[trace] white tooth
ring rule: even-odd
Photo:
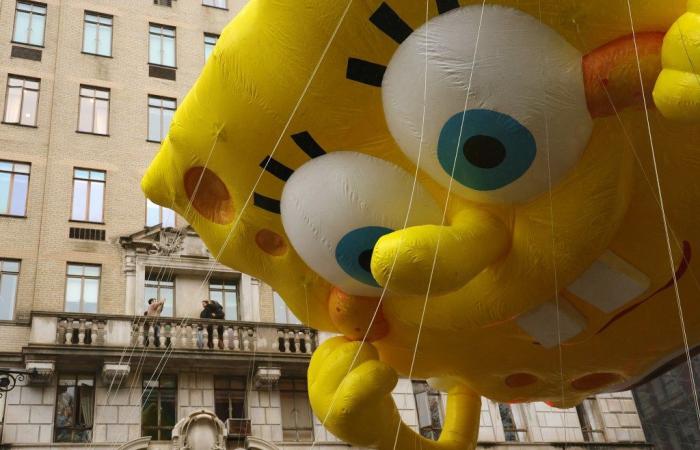
[[[579,334],[586,327],[586,321],[583,316],[563,299],[559,299],[559,309],[555,301],[550,301],[539,306],[523,314],[516,319],[517,323],[521,329],[531,336],[545,348],[551,348],[557,346],[560,342],[564,342]]]
[[[619,308],[643,294],[648,289],[650,282],[647,276],[610,251],[606,251],[601,257],[588,268],[586,272],[569,286],[568,290],[573,294],[604,312],[609,313]]]

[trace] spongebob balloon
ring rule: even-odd
[[[176,114],[168,136],[142,183],[148,197],[183,214],[223,263],[269,282],[307,325],[342,334],[317,348],[309,370],[309,393],[313,409],[329,430],[348,442],[383,449],[471,449],[476,443],[481,395],[502,402],[546,401],[567,408],[594,393],[628,388],[683,358],[686,348],[700,344],[700,291],[691,252],[700,244],[700,157],[700,74],[700,0],[594,0],[571,2],[552,0],[252,0],[224,32],[202,74]],[[449,393],[447,419],[438,442],[425,440],[401,422],[390,393],[401,375],[430,379]]]

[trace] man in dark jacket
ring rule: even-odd
[[[215,301],[209,300],[203,300],[202,303],[203,308],[200,314],[200,318],[209,319],[216,319],[221,320],[225,319],[225,313],[222,305]],[[219,341],[217,346],[221,349],[224,349],[223,334],[224,329],[223,325],[218,325],[217,328]],[[210,349],[214,348],[213,341],[213,325],[207,325],[208,337],[208,342],[207,344]]]

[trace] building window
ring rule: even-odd
[[[39,96],[40,80],[32,78],[9,75],[8,80],[6,98],[6,104],[4,120],[5,123],[22,125],[27,126],[37,126],[37,115]]]
[[[80,132],[103,135],[108,135],[109,112],[110,90],[108,89],[86,86],[80,86],[80,93],[79,118],[78,131]]]
[[[146,226],[162,225],[162,227],[175,227],[176,223],[175,212],[171,209],[163,207],[153,202],[150,199],[146,199]]]
[[[155,0],[153,1],[154,5],[161,6],[172,7],[172,0]]]
[[[413,381],[413,389],[418,417],[419,429],[421,435],[429,439],[434,440],[439,439],[442,429],[444,421],[444,414],[441,396],[439,392],[433,389],[425,381]]]
[[[144,376],[143,380],[142,411],[141,423],[142,425],[142,436],[150,436],[153,441],[162,441],[171,440],[172,436],[172,429],[177,420],[177,380],[175,375],[161,375],[158,379],[150,376]]]
[[[148,300],[152,298],[165,300],[165,304],[160,316],[170,317],[174,317],[175,286],[175,282],[170,269],[162,267],[160,268],[148,268],[146,272],[144,295],[144,312],[148,307]]]
[[[101,266],[84,264],[68,263],[67,268],[66,299],[66,304],[65,308],[66,312],[97,313],[100,287]]]
[[[101,56],[112,56],[112,36],[113,16],[86,11],[84,21],[83,52]]]
[[[224,307],[226,320],[239,320],[238,299],[238,284],[236,280],[211,279],[209,285],[209,299],[216,301]]]
[[[285,302],[277,292],[273,292],[274,307],[275,323],[284,324],[294,324],[298,325],[302,323],[293,313],[287,306]]]
[[[75,168],[73,180],[73,195],[71,220],[76,221],[99,223],[103,223],[104,219],[103,211],[104,203],[104,195],[106,176],[106,172],[97,170]]]
[[[16,5],[13,42],[18,43],[39,46],[44,46],[44,38],[47,8],[46,4],[22,1],[17,1]]]
[[[519,442],[518,430],[519,431],[516,425],[512,410],[510,405],[506,404],[499,403],[498,405],[499,413],[501,420],[503,428],[505,439],[508,442]]]
[[[154,96],[149,96],[148,101],[149,112],[148,117],[148,141],[155,142],[162,142],[168,133],[173,116],[176,109],[176,99]]]
[[[14,311],[20,266],[20,260],[0,259],[0,320],[12,320],[14,317]]]
[[[205,62],[208,60],[218,40],[219,36],[214,34],[206,33],[204,35],[204,48]]]
[[[58,381],[55,417],[55,429],[54,442],[87,443],[92,441],[92,432],[94,412],[94,379],[92,375],[60,375]]]
[[[30,164],[17,162],[0,160],[0,215],[18,216],[22,217],[26,215],[26,208],[30,168]]]
[[[313,418],[308,396],[306,379],[286,379],[279,382],[282,417],[283,440],[295,442],[308,442],[313,441]]]
[[[203,0],[202,3],[205,7],[206,6],[223,9],[227,9],[227,0]]]
[[[214,377],[215,412],[218,418],[225,423],[229,419],[243,419],[247,418],[246,401],[246,384],[244,378]]]
[[[149,28],[149,63],[162,66],[171,67],[175,67],[176,55],[175,27],[166,26],[152,23]]]

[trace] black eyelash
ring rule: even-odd
[[[459,8],[459,1],[457,0],[436,0],[438,11],[441,14],[445,13],[454,9]]]
[[[347,79],[359,82],[370,86],[381,87],[384,75],[386,71],[386,66],[355,58],[349,58],[348,61],[346,75]]]
[[[326,154],[326,152],[314,139],[309,132],[305,131],[300,133],[293,135],[291,137],[298,147],[312,159]]]
[[[255,192],[254,195],[254,205],[269,212],[276,214],[280,214],[281,212],[280,202],[279,200],[264,196]]]
[[[384,2],[379,7],[369,19],[376,27],[393,40],[400,44],[410,36],[413,30],[388,4]]]
[[[273,175],[281,180],[286,182],[295,171],[271,157],[267,155],[259,165],[259,166],[269,173]]]

